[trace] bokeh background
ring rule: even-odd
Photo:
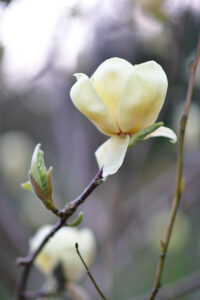
[[[94,151],[106,139],[73,105],[69,97],[70,88],[75,81],[72,73],[81,72],[91,75],[102,61],[113,56],[124,58],[135,64],[154,59],[162,65],[168,76],[169,86],[166,101],[158,120],[163,122],[177,133],[187,90],[189,64],[194,53],[200,28],[200,0],[124,0],[120,1],[110,0],[14,0],[12,1],[0,1],[0,299],[11,299],[19,273],[15,260],[28,252],[28,240],[41,225],[54,223],[56,218],[41,205],[34,195],[20,188],[20,184],[26,180],[32,153],[36,143],[41,142],[47,166],[53,165],[54,196],[58,207],[62,207],[80,193],[97,171]],[[95,191],[81,208],[84,212],[84,220],[82,226],[88,226],[94,231],[98,245],[96,259],[91,270],[108,299],[123,300],[145,299],[142,296],[151,289],[159,256],[159,246],[167,221],[175,185],[175,174],[177,146],[161,138],[144,141],[128,152],[123,166],[117,174],[111,177]],[[200,279],[198,271],[200,267],[200,116],[200,64],[195,81],[195,86],[185,143],[184,160],[185,191],[181,201],[179,212],[165,267],[163,281],[166,286],[194,273]],[[29,283],[29,289],[38,289],[46,279],[36,270],[33,270]],[[81,283],[94,300],[99,298],[87,275]],[[200,299],[199,291],[176,299],[191,300]]]

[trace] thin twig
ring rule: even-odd
[[[81,262],[82,262],[87,272],[87,273],[91,280],[94,286],[99,294],[103,300],[106,300],[106,297],[105,296],[99,287],[97,283],[89,270],[89,269],[82,256],[80,253],[78,243],[76,243],[75,246],[77,253],[80,258]]]
[[[45,298],[55,297],[59,295],[60,293],[60,291],[50,292],[40,291],[41,290],[37,291],[29,292],[25,292],[21,295],[25,298],[23,299],[34,299],[43,298],[47,299]]]
[[[161,281],[165,260],[170,240],[178,208],[181,196],[183,189],[184,181],[182,177],[183,161],[183,157],[184,139],[190,105],[192,97],[194,82],[196,70],[198,63],[200,55],[200,36],[199,38],[195,57],[190,67],[190,75],[186,99],[184,112],[180,124],[180,128],[178,144],[177,170],[176,179],[176,187],[175,194],[173,200],[169,219],[166,231],[164,237],[163,241],[161,241],[161,252],[154,283],[154,286],[148,300],[154,300],[161,286]]]
[[[27,257],[18,259],[18,263],[23,266],[21,267],[23,268],[21,276],[19,282],[17,286],[16,295],[15,299],[18,300],[26,299],[25,296],[25,291],[28,279],[33,263],[37,256],[52,236],[63,227],[66,225],[66,222],[68,218],[72,216],[80,205],[85,201],[95,188],[99,186],[102,182],[102,169],[100,169],[95,176],[91,182],[82,193],[81,195],[80,195],[74,200],[67,204],[63,210],[59,212],[61,212],[59,221],[57,222],[35,251],[28,255]]]
[[[159,298],[159,300],[174,300],[182,296],[184,296],[193,293],[198,290],[200,289],[200,273],[198,270],[198,272],[191,274],[188,276],[182,279],[178,282],[176,284],[172,284],[167,287],[163,289],[163,292]]]
[[[68,282],[60,289],[58,285],[55,289],[50,290],[46,290],[42,289],[35,291],[31,291],[25,292],[23,293],[23,297],[26,299],[47,299],[51,298],[56,299],[54,298],[65,299],[70,299],[68,298],[75,300],[90,300],[90,298],[84,289],[78,284],[70,282]]]
[[[198,290],[200,290],[200,271],[197,271],[197,272],[190,274],[176,282],[176,283],[166,285],[161,291],[158,297],[158,300],[174,300],[183,296],[191,294]],[[147,298],[148,294],[145,293],[145,294],[137,296],[132,298],[128,298],[127,300],[144,300]]]

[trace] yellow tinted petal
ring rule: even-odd
[[[109,175],[115,174],[121,166],[124,160],[125,156],[128,146],[130,138],[129,135],[120,136],[116,135],[112,137],[102,145],[100,147],[96,152],[95,154],[97,159],[97,161],[100,167],[103,166],[103,177],[105,177]]]
[[[43,253],[40,253],[37,257],[35,261],[35,263],[40,270],[43,274],[50,275],[52,271],[54,266],[52,260],[51,262],[51,257],[48,257],[48,255],[44,255]]]
[[[133,70],[129,76],[125,84],[121,97],[118,109],[119,126],[123,132],[127,132],[133,134],[142,129],[154,123],[163,105],[165,98],[168,84],[166,75],[164,71],[160,65],[153,61],[151,61],[141,64],[135,65]]]
[[[161,127],[160,127],[153,132],[144,138],[147,139],[153,137],[165,137],[169,139],[172,143],[176,143],[177,141],[177,137],[173,130],[172,130],[169,128],[163,126]]]
[[[93,85],[108,109],[116,123],[118,123],[117,116],[117,107],[120,100],[121,93],[125,82],[130,72],[132,71],[133,67],[129,62],[123,59],[115,57],[107,60],[102,63],[97,69],[91,78]]]
[[[108,150],[109,146],[111,142],[111,138],[109,139],[105,142],[97,149],[95,153],[95,157],[96,157],[99,168],[99,169],[103,166],[106,154]]]
[[[78,80],[71,88],[70,94],[72,101],[77,108],[89,119],[98,127],[98,129],[108,135],[112,135],[118,132],[118,128],[112,119],[105,105],[101,99],[96,92],[90,80],[86,75],[82,74],[77,74],[76,76]]]

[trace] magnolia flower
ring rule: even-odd
[[[80,252],[88,267],[92,262],[94,258],[96,250],[96,243],[94,235],[92,231],[88,228],[80,229],[68,227],[63,227],[52,237],[39,254],[36,258],[35,263],[38,268],[44,275],[49,276],[51,275],[55,267],[61,262],[65,277],[67,281],[74,281],[80,279],[84,275],[85,269],[76,251],[75,243],[78,243]],[[36,233],[30,240],[30,251],[34,251],[40,244],[45,237],[50,231],[52,227],[51,225],[45,225],[39,229]]]
[[[103,177],[116,173],[122,164],[128,147],[131,140],[138,132],[147,128],[155,122],[162,107],[165,99],[168,83],[166,75],[164,71],[160,65],[153,61],[149,61],[138,65],[132,65],[126,60],[119,58],[111,58],[102,63],[89,79],[85,74],[75,74],[77,81],[71,88],[70,95],[73,103],[83,114],[95,124],[98,129],[106,135],[112,137],[102,145],[96,152],[96,156],[99,166],[103,166]],[[146,138],[157,136],[163,136],[168,138],[175,143],[176,136],[172,130],[163,126],[145,137]]]

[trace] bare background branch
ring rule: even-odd
[[[156,276],[153,289],[149,297],[149,300],[155,299],[158,292],[161,286],[161,282],[164,265],[173,229],[180,200],[184,189],[185,181],[182,174],[183,172],[183,158],[184,142],[185,134],[189,112],[190,105],[192,100],[193,90],[196,71],[200,57],[200,36],[199,36],[196,53],[194,59],[189,67],[190,71],[190,76],[188,85],[188,89],[186,97],[184,113],[183,113],[180,124],[180,129],[178,143],[177,171],[176,178],[176,187],[175,194],[173,200],[170,214],[168,223],[163,240],[161,240],[161,251],[160,258],[157,269]]]

